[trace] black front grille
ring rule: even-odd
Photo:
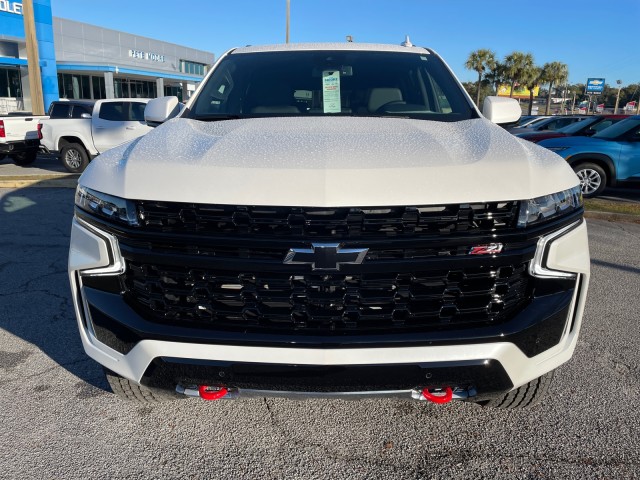
[[[160,265],[129,261],[124,277],[125,297],[128,303],[150,320],[176,325],[201,327],[222,330],[324,335],[422,331],[433,329],[451,329],[496,324],[506,321],[526,304],[531,294],[530,278],[527,273],[527,263],[511,265],[490,265],[452,270],[429,270],[404,273],[377,273],[352,275],[337,273],[324,274],[308,273],[299,274],[262,272],[243,273],[206,268]]]
[[[463,204],[430,206],[317,208],[313,207],[278,207],[217,205],[140,201],[136,203],[141,230],[185,234],[194,233],[212,235],[229,235],[269,237],[335,238],[374,237],[380,238],[454,234],[463,232],[488,233],[514,228],[517,221],[518,201],[469,204]]]

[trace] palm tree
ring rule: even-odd
[[[544,64],[543,68],[543,77],[545,81],[549,83],[549,90],[545,114],[549,116],[550,109],[552,90],[554,84],[561,84],[567,80],[569,74],[567,65],[561,62],[552,62]]]
[[[532,114],[534,91],[535,87],[539,85],[543,78],[543,69],[537,66],[533,66],[523,72],[523,76],[522,83],[526,86],[529,91],[529,102],[528,115]]]
[[[495,95],[498,95],[500,85],[506,81],[505,76],[505,66],[503,63],[496,61],[495,67],[485,74],[485,80],[491,84],[495,89]]]
[[[522,82],[524,78],[523,76],[525,71],[526,71],[534,66],[534,60],[532,54],[515,51],[505,57],[505,73],[506,78],[510,83],[511,88],[510,97],[513,97],[514,89],[516,84]]]
[[[480,49],[471,53],[465,63],[465,68],[476,71],[478,74],[477,88],[476,103],[480,107],[480,94],[481,84],[483,76],[487,70],[490,71],[496,67],[495,54],[493,51],[486,49]]]

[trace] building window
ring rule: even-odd
[[[105,99],[106,97],[105,81],[103,76],[92,76],[93,95],[93,99]]]
[[[181,102],[183,99],[182,86],[175,86],[165,85],[164,88],[164,95],[167,96],[176,96]]]
[[[195,62],[184,60],[180,60],[180,71],[188,74],[204,76],[207,70],[207,65]]]
[[[157,87],[155,81],[150,81],[122,78],[114,78],[114,92],[115,98],[157,98]]]
[[[95,76],[58,73],[59,98],[63,98],[76,100],[83,99],[102,99],[106,98],[106,94],[104,77],[100,76]]]
[[[18,69],[8,69],[0,68],[0,97],[21,98],[22,94],[20,72]]]
[[[87,75],[68,74],[58,73],[59,96],[60,98],[73,99],[92,99],[91,84],[91,77]]]

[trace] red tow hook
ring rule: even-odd
[[[198,388],[199,396],[204,400],[208,400],[208,401],[221,399],[228,393],[228,389],[225,387],[218,387],[214,386],[200,385]]]
[[[451,387],[443,387],[442,391],[434,392],[432,393],[429,388],[425,388],[422,390],[422,394],[426,400],[430,401],[437,404],[444,404],[452,401],[453,391]]]

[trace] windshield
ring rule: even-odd
[[[537,118],[527,123],[523,123],[523,128],[532,128],[539,125],[540,124],[545,121],[550,117],[543,117],[541,118]]]
[[[595,134],[592,138],[613,139],[625,134],[630,131],[636,128],[640,127],[640,117],[632,117],[623,120]]]
[[[478,116],[455,79],[437,56],[426,53],[415,53],[352,51],[288,51],[232,54],[223,59],[209,78],[196,99],[188,116],[202,120],[253,117],[299,116],[391,116],[446,121],[464,120]]]
[[[555,131],[562,133],[571,134],[577,133],[584,128],[602,119],[596,117],[597,118],[586,118],[584,119],[564,127]]]

